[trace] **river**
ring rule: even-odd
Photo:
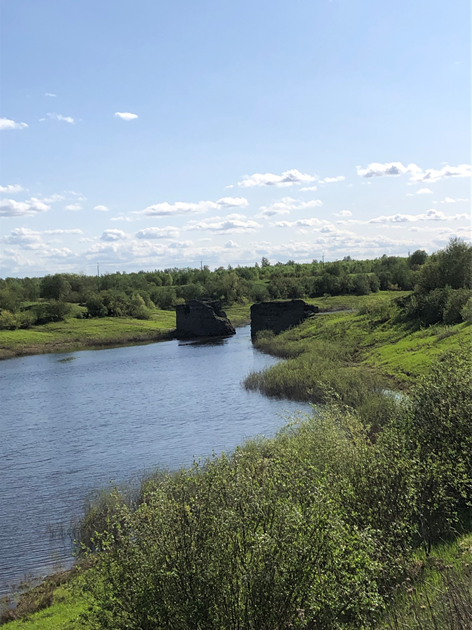
[[[194,458],[231,450],[246,438],[258,435],[271,435],[284,424],[284,419],[300,410],[307,413],[310,407],[295,403],[267,399],[260,394],[245,391],[240,383],[249,372],[274,364],[277,360],[254,349],[251,344],[249,327],[239,329],[234,337],[207,343],[173,341],[110,349],[30,356],[0,362],[0,595],[22,580],[70,564],[72,548],[69,538],[51,533],[69,530],[72,519],[80,517],[86,496],[94,489],[125,481],[157,466],[173,469],[191,464]]]

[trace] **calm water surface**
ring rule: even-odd
[[[80,516],[86,496],[93,490],[113,482],[123,482],[147,469],[159,466],[174,468],[192,463],[193,458],[232,449],[245,438],[261,434],[272,435],[284,422],[284,418],[299,410],[308,411],[303,405],[267,399],[256,393],[247,393],[240,383],[249,372],[273,364],[277,360],[252,349],[248,327],[239,329],[235,337],[208,344],[172,341],[142,346],[27,357],[0,362],[0,593],[27,576],[50,570],[71,558],[70,542],[65,538],[51,536],[51,531],[68,530],[72,518]]]

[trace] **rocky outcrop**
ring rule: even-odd
[[[302,300],[294,300],[288,301],[277,301],[258,303],[251,306],[251,336],[254,337],[260,330],[269,330],[277,334],[287,329],[299,324],[307,318],[319,312],[319,307],[308,304]]]
[[[207,300],[190,300],[185,304],[176,306],[176,338],[183,338],[210,337],[232,335],[236,333],[235,329],[227,317],[225,312],[221,308],[219,302]]]

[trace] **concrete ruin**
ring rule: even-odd
[[[176,306],[176,338],[193,338],[223,336],[233,335],[237,332],[223,311],[219,302],[207,300],[190,300],[185,304]]]
[[[294,326],[298,325],[306,319],[319,312],[319,307],[308,304],[302,300],[298,299],[294,299],[289,301],[276,301],[257,303],[251,306],[251,336],[254,338],[257,333],[262,330],[269,330],[277,334]]]

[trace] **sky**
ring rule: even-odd
[[[420,248],[430,252],[443,248],[453,235],[470,241],[470,9],[468,0],[398,0],[394,3],[367,0],[137,0],[2,0],[0,11],[1,45],[0,155],[0,276],[40,276],[57,272],[86,273],[147,270],[182,267],[251,265],[265,257],[274,262],[375,258],[384,255],[405,255]]]

